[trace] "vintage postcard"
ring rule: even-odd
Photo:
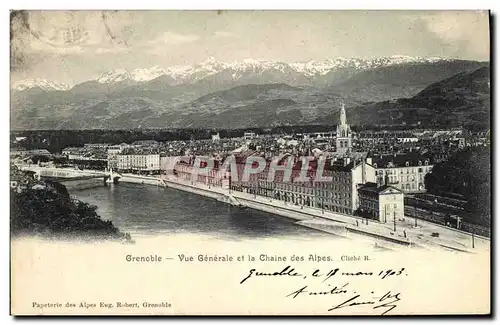
[[[491,314],[491,166],[490,13],[486,11],[166,11],[61,11],[14,10],[10,11],[10,159],[11,315],[310,315],[314,316],[485,315]]]

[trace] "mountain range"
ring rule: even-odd
[[[377,108],[378,101],[382,103],[416,96],[435,83],[460,74],[466,74],[484,67],[490,67],[487,62],[470,61],[436,58],[422,58],[395,56],[371,60],[338,58],[328,60],[290,63],[250,60],[229,63],[219,62],[212,58],[190,66],[140,68],[129,71],[123,69],[113,70],[72,86],[58,82],[39,79],[20,81],[12,84],[11,95],[11,128],[16,129],[143,128],[150,127],[253,127],[322,122],[335,123],[340,100],[345,101],[348,108],[352,107],[354,111]],[[360,112],[356,116],[373,118],[369,112]],[[361,120],[356,123],[369,123],[371,120]]]

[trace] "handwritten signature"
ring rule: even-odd
[[[372,309],[377,309],[381,308],[383,311],[381,315],[384,315],[391,311],[397,307],[397,302],[401,300],[400,293],[393,293],[389,291],[379,298],[373,298],[370,300],[365,300],[363,297],[362,299],[360,294],[355,295],[341,303],[332,307],[327,311],[331,311],[343,308],[350,307],[365,305],[374,305]]]
[[[398,306],[394,304],[402,299],[400,297],[401,293],[394,294],[389,291],[380,297],[375,297],[370,300],[365,300],[359,293],[338,304],[327,310],[329,311],[349,307],[368,305],[375,305],[372,309],[386,308],[381,315],[384,315]],[[308,296],[317,296],[340,295],[347,294],[349,289],[349,283],[346,283],[341,286],[334,286],[330,289],[321,291],[310,291],[307,285],[287,295],[286,297],[296,298],[300,295],[305,294]]]

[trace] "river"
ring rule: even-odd
[[[193,194],[173,189],[139,184],[120,183],[106,186],[87,189],[70,191],[71,195],[75,196],[83,201],[98,207],[97,213],[104,219],[111,220],[115,226],[124,232],[128,232],[132,235],[182,234],[183,233],[207,235],[216,238],[237,240],[263,237],[301,239],[301,240],[335,238],[335,236],[297,225],[290,219],[254,210],[233,207],[218,201]]]

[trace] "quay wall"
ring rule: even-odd
[[[245,207],[265,212],[282,216],[290,218],[299,221],[312,219],[313,217],[302,213],[293,209],[288,209],[278,208],[272,204],[268,204],[254,200],[240,197],[235,195],[238,201]]]
[[[121,174],[121,177],[118,182],[141,184],[159,186],[165,187],[166,186],[176,189],[200,195],[218,200],[227,203],[229,203],[227,196],[214,190],[200,188],[202,187],[195,186],[157,177],[135,175],[129,174]]]
[[[65,186],[68,190],[79,190],[105,186],[104,178],[98,178],[90,177],[88,178],[63,179],[59,180],[59,184],[60,183]]]
[[[137,175],[127,174],[121,174],[121,179],[120,177],[119,182],[129,183],[142,184],[152,185],[159,186],[163,186],[163,183],[161,179],[154,177],[141,176]]]
[[[188,192],[196,194],[214,199],[227,203],[229,203],[229,199],[223,193],[219,193],[213,190],[200,188],[198,187],[171,181],[172,180],[164,180],[166,184],[168,187]]]

